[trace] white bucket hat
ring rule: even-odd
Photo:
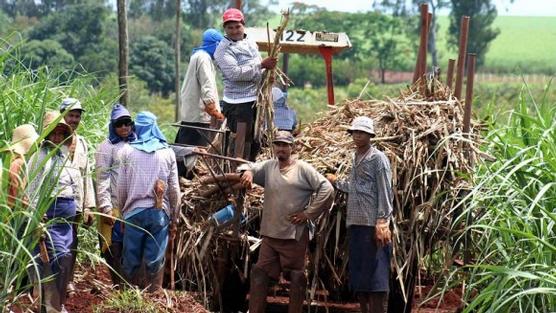
[[[364,116],[359,116],[354,119],[351,126],[348,130],[349,133],[352,133],[354,131],[361,131],[367,133],[371,135],[376,135],[374,129],[374,124],[372,119],[368,117]]]
[[[23,124],[14,129],[12,136],[12,140],[9,149],[15,153],[25,155],[36,141],[39,137],[35,129],[32,125],[28,124]]]

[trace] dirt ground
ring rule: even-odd
[[[110,282],[108,269],[104,266],[98,266],[94,268],[79,268],[76,272],[76,285],[78,292],[69,298],[66,307],[69,312],[90,313],[114,293]],[[169,312],[208,313],[208,311],[189,294],[181,292],[179,294],[166,290],[166,292],[150,295],[150,299],[158,303]],[[442,302],[437,299],[431,300],[419,307],[415,306],[413,312],[420,313],[456,313],[461,303],[461,291],[453,290],[446,294]],[[358,303],[328,303],[321,301],[312,301],[310,312],[346,313],[359,311]],[[269,296],[267,311],[271,313],[278,313],[287,312],[288,297],[284,295]],[[19,313],[28,312],[37,312],[32,307],[28,298],[23,298],[18,307],[12,308],[13,312]],[[425,286],[415,293],[415,304],[420,303],[426,296],[430,288]],[[116,311],[103,310],[107,313],[116,313]]]

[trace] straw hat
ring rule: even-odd
[[[43,130],[46,130],[51,124],[57,120],[58,120],[57,125],[57,126],[61,126],[65,128],[66,132],[66,138],[70,137],[71,136],[73,131],[70,125],[66,123],[64,119],[62,118],[60,113],[56,111],[46,111],[43,120]],[[52,127],[51,131],[54,129]]]
[[[14,130],[12,136],[12,140],[9,149],[15,153],[19,154],[24,155],[29,151],[33,144],[39,137],[35,129],[32,125],[28,124],[24,124],[19,126]]]

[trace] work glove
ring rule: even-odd
[[[377,246],[381,247],[385,246],[391,242],[391,232],[389,228],[389,219],[377,219],[375,227],[376,231],[376,238]]]
[[[225,117],[224,116],[222,113],[217,110],[215,102],[212,99],[211,102],[206,103],[205,106],[205,112],[219,121],[223,121]]]

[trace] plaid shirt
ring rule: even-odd
[[[392,215],[393,207],[392,175],[389,161],[385,154],[374,147],[371,147],[367,152],[357,164],[354,156],[352,170],[347,180],[338,180],[335,185],[339,190],[348,193],[347,212],[347,226],[356,225],[375,226],[377,218],[388,218]]]
[[[257,100],[257,88],[262,76],[261,59],[257,44],[246,37],[242,40],[238,41],[233,41],[224,37],[216,49],[214,56],[216,65],[222,73],[224,86],[223,100],[228,103],[245,103]]]
[[[120,155],[121,151],[128,143],[124,141],[121,141],[116,144],[113,144],[107,139],[100,144],[95,154],[96,166],[96,176],[98,208],[99,212],[109,214],[114,207],[117,207],[117,178],[120,171]]]
[[[295,129],[297,123],[296,116],[296,112],[292,109],[287,106],[274,106],[274,121],[275,127],[279,130],[286,130],[291,131]]]
[[[127,144],[121,151],[121,161],[120,172],[117,180],[118,206],[121,210],[123,215],[125,216],[137,208],[152,208],[155,204],[155,198],[154,189],[155,183],[159,178],[165,183],[166,189],[163,199],[163,208],[170,218],[179,210],[180,200],[180,193],[175,155],[171,148],[160,149],[152,153],[148,153],[134,148]]]

